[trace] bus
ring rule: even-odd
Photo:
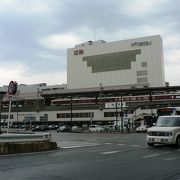
[[[161,116],[172,115],[180,115],[180,107],[161,107],[163,108],[158,108],[157,111],[157,117]]]

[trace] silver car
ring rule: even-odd
[[[105,129],[103,127],[99,125],[90,125],[89,128],[89,132],[104,132]]]
[[[73,126],[72,128],[72,132],[74,132],[78,133],[82,132],[82,128],[79,126]]]

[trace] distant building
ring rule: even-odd
[[[100,83],[103,87],[110,86],[123,86],[136,87],[140,86],[151,87],[165,87],[164,66],[163,52],[162,39],[158,34],[154,36],[144,37],[140,38],[118,41],[112,42],[98,41],[94,42],[90,41],[75,46],[75,48],[71,48],[67,50],[67,89],[73,89],[100,87]]]
[[[42,92],[46,92],[46,91],[50,92],[54,92],[55,93],[57,91],[65,90],[67,89],[67,85],[66,84],[56,85],[51,85],[49,86],[45,83],[41,83],[37,84],[19,84],[17,90],[17,94],[16,94],[19,98],[28,99],[37,99],[37,93]],[[8,86],[6,85],[2,86],[4,87],[0,87],[0,91],[4,91],[7,92],[8,90]],[[6,100],[7,98],[5,95],[4,99]]]

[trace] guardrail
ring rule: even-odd
[[[6,133],[0,135],[0,143],[8,143],[23,142],[39,142],[50,141],[51,139],[51,134],[49,133],[44,133],[40,134],[42,133],[35,134],[37,133],[33,134],[15,134],[9,133],[5,134]]]
[[[7,133],[8,130],[8,133],[30,133],[30,131],[28,132],[25,128],[19,129],[21,128],[11,128],[3,127],[2,125],[1,130],[1,132],[6,133]]]

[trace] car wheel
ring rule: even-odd
[[[153,143],[148,143],[147,142],[148,146],[153,146],[155,144]]]
[[[180,135],[179,135],[176,140],[176,145],[179,149],[180,145]]]

